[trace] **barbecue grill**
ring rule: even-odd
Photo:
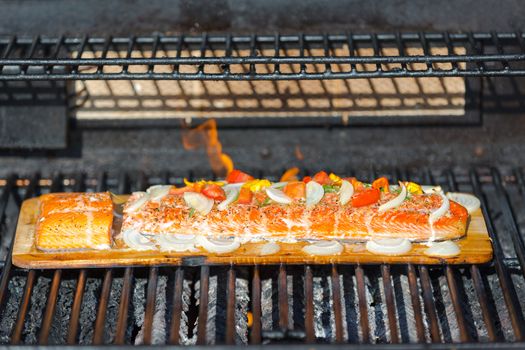
[[[292,2],[258,5],[233,2],[212,5],[202,14],[202,3],[169,5],[159,1],[105,4],[99,1],[74,9],[67,3],[0,2],[7,15],[0,24],[0,76],[0,233],[2,270],[0,281],[0,343],[23,345],[213,345],[223,348],[237,344],[271,344],[291,348],[313,346],[334,348],[367,345],[379,348],[500,348],[523,345],[525,338],[525,246],[522,235],[525,223],[524,118],[525,35],[512,26],[523,27],[519,3],[498,4],[499,16],[493,16],[492,2],[450,5],[446,20],[437,13],[443,2],[431,2],[423,10],[411,3],[377,5],[376,13],[358,2],[325,4],[323,10]],[[471,192],[479,197],[495,253],[491,264],[451,266],[399,265],[342,265],[200,266],[197,260],[178,266],[66,270],[24,270],[11,265],[10,249],[22,200],[52,191],[108,191],[125,194],[162,183],[182,185],[183,180],[213,176],[204,150],[185,150],[180,142],[185,130],[212,117],[217,121],[222,146],[239,168],[276,181],[285,169],[295,164],[305,174],[325,169],[369,181],[383,174],[393,181],[404,179],[441,186],[447,191]],[[150,6],[147,19],[139,16]],[[259,19],[277,17],[269,24]]]

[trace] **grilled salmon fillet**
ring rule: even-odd
[[[173,193],[155,201],[148,201],[138,210],[131,212],[124,209],[123,230],[131,229],[136,230],[145,235],[172,234],[194,234],[217,238],[236,237],[246,241],[263,239],[290,242],[301,240],[318,240],[337,239],[359,241],[364,241],[374,238],[405,238],[416,241],[457,239],[465,235],[468,216],[467,210],[457,203],[450,201],[450,207],[447,213],[431,224],[429,218],[431,213],[442,206],[443,198],[437,194],[412,194],[400,205],[394,209],[379,212],[379,206],[397,197],[395,193],[381,193],[379,200],[371,205],[355,207],[350,204],[340,205],[338,193],[325,193],[321,201],[311,207],[300,201],[295,201],[290,204],[281,204],[270,202],[260,197],[247,204],[232,203],[226,210],[218,210],[215,205],[205,216],[194,212],[185,201],[181,193]],[[127,208],[144,194],[136,193],[128,199]]]
[[[95,249],[99,250],[111,248],[111,230],[113,219],[113,204],[109,193],[53,193],[41,196],[41,206],[36,228],[36,247],[41,250],[48,251],[65,251]]]

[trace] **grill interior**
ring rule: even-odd
[[[494,245],[495,258],[492,264],[480,266],[357,265],[305,266],[200,266],[40,271],[19,269],[13,266],[5,248],[10,246],[21,199],[52,191],[111,191],[125,193],[163,182],[180,185],[183,176],[193,175],[167,172],[159,174],[129,173],[101,173],[94,177],[83,174],[57,175],[51,178],[13,175],[1,181],[0,212],[3,229],[2,244],[4,261],[0,283],[0,342],[7,344],[227,344],[375,343],[437,343],[522,341],[524,334],[523,306],[525,283],[523,269],[525,249],[520,231],[525,223],[524,206],[525,185],[523,169],[503,169],[479,167],[470,169],[440,169],[376,171],[356,175],[366,179],[385,174],[392,180],[408,178],[425,183],[436,183],[451,191],[458,190],[472,192],[482,200],[482,207]]]
[[[146,35],[129,36],[129,21],[120,36],[74,35],[21,37],[0,35],[0,119],[0,148],[0,268],[0,344],[72,345],[131,344],[217,345],[272,344],[298,347],[307,344],[399,344],[416,348],[462,346],[497,347],[503,343],[524,342],[525,272],[525,189],[523,128],[525,57],[525,35],[520,32],[464,32],[484,28],[489,6],[477,11],[480,24],[458,32],[425,32],[419,18],[412,18],[404,25],[423,32],[369,34],[365,33],[245,35],[151,35],[152,30],[142,30]],[[222,144],[237,166],[257,176],[278,180],[284,167],[298,165],[306,175],[322,168],[368,181],[380,176],[442,186],[447,191],[473,192],[482,202],[482,209],[494,245],[495,261],[482,266],[354,265],[201,266],[189,259],[186,266],[173,266],[71,270],[24,270],[12,266],[9,252],[22,200],[52,191],[107,191],[128,193],[161,183],[182,185],[184,178],[213,177],[203,151],[184,151],[180,144],[182,120],[190,126],[210,117],[217,118]],[[322,12],[328,29],[328,17],[341,11],[339,1]],[[107,27],[93,15],[92,22],[79,21],[79,26]],[[180,11],[182,17],[195,17],[189,5]],[[301,18],[287,15],[293,29]],[[149,28],[145,20],[137,28]],[[75,21],[75,16],[65,16],[64,20]],[[496,24],[502,19],[491,15]]]

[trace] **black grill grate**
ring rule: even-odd
[[[525,76],[525,48],[523,33],[439,33],[303,35],[263,35],[241,36],[223,35],[128,37],[50,37],[38,36],[34,38],[0,37],[0,80],[81,80],[104,79],[160,79],[201,80],[283,80],[394,77],[507,76]]]
[[[13,267],[7,254],[0,281],[0,342],[8,344],[153,344],[162,343],[173,344],[348,343],[424,343],[481,342],[490,347],[496,342],[524,341],[523,303],[525,290],[523,263],[524,249],[520,229],[525,221],[523,198],[525,188],[522,170],[501,172],[497,169],[478,168],[473,170],[406,172],[396,171],[390,176],[393,180],[402,177],[429,183],[437,183],[448,189],[474,192],[482,201],[482,206],[494,244],[495,258],[492,264],[481,266],[358,265],[308,266],[217,266],[126,268],[82,270],[29,271]],[[180,177],[164,172],[161,176],[123,175],[113,177],[102,174],[96,178],[82,176],[55,176],[50,180],[34,176],[30,178],[11,176],[3,181],[0,198],[3,246],[10,244],[21,200],[49,191],[109,190],[127,192],[160,182],[180,183]],[[373,171],[369,177],[381,174]]]

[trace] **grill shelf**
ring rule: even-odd
[[[446,189],[474,192],[482,201],[482,207],[494,245],[495,260],[487,266],[431,267],[410,264],[406,265],[258,266],[221,266],[126,268],[83,270],[28,271],[12,266],[9,253],[5,258],[0,281],[0,342],[11,344],[133,344],[212,344],[308,343],[415,343],[413,348],[423,348],[423,343],[450,343],[523,341],[525,328],[521,301],[525,300],[524,248],[519,225],[523,218],[522,196],[525,191],[523,172],[519,169],[510,172],[497,169],[476,168],[471,170],[439,170],[416,172],[394,171],[389,175],[392,180],[409,177],[422,182],[438,183]],[[0,191],[0,220],[5,227],[2,246],[10,245],[21,200],[50,191],[110,190],[124,192],[141,189],[159,182],[180,183],[181,178],[167,173],[157,177],[124,173],[113,178],[103,173],[97,178],[87,178],[82,174],[69,177],[58,175],[50,179],[12,176],[4,180]],[[251,312],[252,324],[248,327],[245,312]],[[513,245],[503,244],[508,235]],[[371,172],[370,178],[383,173]]]
[[[520,33],[444,33],[297,35],[267,35],[237,36],[229,35],[122,37],[50,37],[38,36],[34,38],[0,37],[0,80],[58,80],[131,79],[228,80],[286,80],[394,77],[428,77],[525,76],[525,52],[524,35]]]

